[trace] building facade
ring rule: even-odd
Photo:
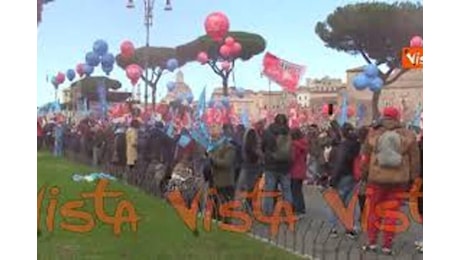
[[[411,121],[418,106],[423,106],[423,70],[416,69],[410,70],[401,75],[396,81],[383,87],[379,100],[379,109],[389,105],[398,107],[402,113],[402,120],[407,121]],[[372,117],[371,113],[372,109],[372,98],[373,94],[370,90],[358,91],[353,86],[353,81],[354,77],[363,71],[364,67],[365,66],[347,70],[347,91],[349,94],[349,101],[352,105],[363,104],[366,108],[366,122],[369,123]],[[395,70],[389,78],[390,79],[399,73],[399,70]]]

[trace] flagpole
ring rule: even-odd
[[[268,111],[269,110],[268,112],[271,112],[271,106],[272,108],[271,99],[271,81],[269,78],[268,83],[269,98],[268,96],[269,100],[268,104],[269,103]]]

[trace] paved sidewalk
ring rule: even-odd
[[[317,259],[325,260],[328,259],[338,259],[336,260],[348,259],[352,260],[359,259],[402,259],[414,260],[422,259],[423,255],[416,252],[414,242],[422,232],[422,226],[412,221],[410,229],[406,232],[397,235],[395,239],[394,246],[395,256],[386,256],[379,254],[362,252],[361,247],[365,241],[362,233],[356,240],[345,237],[341,229],[338,238],[332,238],[329,236],[330,226],[327,221],[326,204],[322,198],[320,190],[316,187],[312,186],[305,186],[304,191],[305,199],[307,207],[307,214],[297,222],[296,227],[294,232],[289,231],[285,225],[282,225],[278,234],[274,239],[269,239],[269,227],[263,224],[256,224],[253,226],[252,235],[260,239],[264,239],[288,250]],[[407,204],[402,211],[408,213]]]

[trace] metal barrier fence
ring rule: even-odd
[[[314,213],[314,210],[310,210],[311,200],[315,200],[307,195],[306,205],[308,213],[297,221],[295,225],[294,231],[290,231],[286,225],[281,224],[278,232],[273,238],[270,234],[269,226],[265,224],[254,221],[252,227],[248,235],[254,238],[274,245],[285,250],[307,259],[319,259],[324,260],[328,259],[341,260],[368,260],[374,259],[383,260],[387,259],[410,260],[414,260],[423,259],[423,255],[416,251],[413,244],[414,238],[399,233],[395,239],[393,249],[395,253],[391,256],[383,255],[379,253],[368,252],[364,252],[360,249],[364,242],[364,237],[361,233],[355,240],[344,236],[333,238],[330,235],[331,226],[323,216]],[[147,193],[159,197],[163,197],[159,189],[159,185],[152,174],[147,174],[147,169],[148,165],[145,163],[139,163],[134,169],[130,170],[127,181],[129,185],[135,186]],[[127,168],[120,166],[115,166],[107,162],[99,166],[100,170],[113,175],[118,178],[122,177]],[[72,151],[66,150],[64,154],[66,158],[78,163],[91,165],[93,160],[86,155],[73,153]],[[322,200],[318,196],[316,199]]]

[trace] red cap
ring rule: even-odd
[[[400,116],[399,110],[397,108],[393,107],[385,107],[383,111],[383,116],[389,118],[397,120],[399,120]]]

